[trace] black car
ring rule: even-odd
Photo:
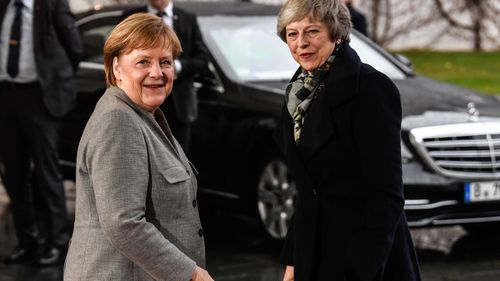
[[[211,196],[205,202],[227,210],[255,216],[266,233],[277,240],[285,236],[289,220],[294,208],[295,192],[294,182],[271,136],[283,104],[284,90],[290,78],[298,66],[293,60],[285,44],[276,36],[276,17],[279,7],[239,2],[175,2],[180,6],[197,14],[203,37],[210,53],[210,62],[205,73],[199,77],[197,83],[200,109],[200,116],[193,126],[190,158],[199,171],[200,196]],[[403,109],[402,154],[406,202],[405,208],[411,227],[459,224],[471,229],[475,226],[500,222],[500,102],[494,98],[416,75],[404,58],[390,54],[357,32],[353,30],[350,43],[362,59],[390,77],[401,91]],[[74,177],[74,164],[78,142],[86,122],[105,87],[102,60],[102,47],[106,38],[121,16],[123,7],[109,7],[80,15],[77,23],[85,44],[85,59],[80,65],[78,76],[78,106],[65,120],[61,142],[61,163],[66,169],[68,178]]]

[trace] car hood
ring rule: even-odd
[[[491,116],[500,117],[500,101],[493,97],[480,94],[471,90],[445,83],[437,81],[421,76],[415,76],[402,80],[396,80],[394,81],[400,91],[402,100],[403,116],[419,115],[428,112],[457,112],[464,113],[467,118],[467,105],[472,101],[479,112],[480,116]]]
[[[283,95],[287,86],[289,82],[289,80],[283,80],[279,81],[278,80],[274,81],[253,81],[246,84],[249,86],[264,88],[268,88],[271,91],[275,92],[277,91],[281,91]]]
[[[408,131],[414,128],[433,126],[454,124],[473,123],[498,122],[496,123],[500,124],[500,117],[482,116],[473,116],[467,113],[456,112],[446,111],[427,111],[422,114],[418,115],[409,115],[404,117],[402,121],[402,131]]]
[[[434,80],[421,76],[415,76],[402,80],[393,80],[400,90],[403,110],[403,120],[402,125],[403,129],[409,129],[417,127],[464,123],[471,122],[483,122],[500,121],[500,101],[493,97],[480,94],[471,90]],[[288,81],[269,81],[265,82],[254,82],[245,84],[250,88],[259,88],[266,91],[283,94]],[[479,116],[473,117],[468,112],[468,104],[472,102]],[[279,98],[279,104],[282,105],[282,98]]]

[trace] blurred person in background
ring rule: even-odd
[[[198,118],[198,101],[193,82],[196,75],[200,75],[207,67],[208,60],[206,47],[205,47],[197,21],[196,16],[186,11],[174,6],[173,0],[148,0],[148,4],[140,7],[125,11],[122,19],[139,12],[146,12],[154,14],[162,18],[166,24],[174,29],[181,43],[183,51],[181,55],[175,60],[175,73],[176,79],[172,93],[168,100],[161,107],[166,115],[173,133],[176,138],[184,149],[185,153],[189,155],[190,135],[190,130],[191,124]]]
[[[365,15],[353,6],[353,0],[343,0],[349,11],[351,16],[351,21],[354,29],[358,30],[359,32],[368,37],[368,28],[367,21]]]
[[[0,4],[0,135],[0,152],[4,165],[4,183],[10,199],[14,225],[18,243],[13,252],[4,259],[7,264],[35,262],[40,265],[53,265],[63,261],[68,240],[67,213],[61,173],[58,164],[58,133],[61,117],[72,109],[76,100],[74,77],[83,51],[81,41],[68,5],[67,0],[2,0]]]
[[[196,196],[197,184],[195,173],[181,147],[172,134],[165,118],[159,107],[171,92],[174,81],[174,62],[182,50],[175,32],[159,18],[148,13],[138,13],[127,18],[114,28],[104,45],[104,67],[108,88],[97,104],[95,109],[87,124],[78,147],[76,179],[76,204],[74,230],[65,265],[64,281],[89,280],[121,280],[209,281],[213,280],[205,269],[205,253],[204,236],[199,216]]]
[[[279,12],[277,30],[280,37],[288,46],[292,56],[300,66],[286,89],[285,102],[281,119],[277,125],[275,137],[296,182],[297,194],[296,208],[290,224],[283,251],[282,261],[286,266],[284,281],[328,281],[335,280],[358,281],[420,281],[419,266],[403,208],[404,202],[400,147],[401,104],[398,90],[390,79],[370,66],[361,62],[357,54],[349,45],[351,26],[348,9],[340,0],[288,0]]]

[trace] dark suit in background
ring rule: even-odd
[[[195,15],[174,6],[173,9],[173,28],[180,40],[183,51],[178,59],[182,66],[182,70],[177,74],[177,78],[174,83],[173,89],[170,95],[161,107],[166,116],[174,136],[181,145],[186,154],[189,154],[190,132],[190,125],[198,118],[198,101],[193,82],[196,75],[203,72],[206,68],[207,64],[207,53]],[[122,20],[134,13],[143,12],[148,12],[148,6],[140,6],[124,12]]]
[[[73,78],[83,51],[81,41],[72,16],[67,0],[24,0],[23,5],[23,26],[20,44],[21,49],[26,48],[24,39],[31,38],[33,48],[25,52],[33,51],[35,65],[30,75],[26,75],[26,64],[19,64],[19,74],[13,76],[7,72],[7,60],[1,62],[0,73],[0,148],[5,168],[3,180],[10,198],[15,228],[19,244],[11,255],[5,260],[10,263],[32,261],[42,249],[40,261],[42,265],[55,263],[62,260],[61,255],[68,240],[67,215],[62,178],[58,164],[58,131],[61,117],[73,108],[76,98],[76,92]],[[2,38],[9,38],[12,21],[15,10],[14,0],[2,0],[0,6],[0,27],[2,31]],[[3,52],[9,52],[9,40],[2,40],[1,47]],[[40,240],[45,240],[45,247],[38,249]],[[20,60],[26,59],[21,52]],[[28,25],[31,18],[32,26]]]
[[[365,15],[355,8],[354,7],[351,2],[346,4],[346,5],[351,15],[351,21],[353,25],[353,28],[360,32],[361,33],[365,36],[369,37],[368,32],[367,21]]]
[[[325,281],[335,280],[358,281],[420,281],[419,268],[403,208],[404,204],[400,149],[400,133],[401,111],[399,92],[391,80],[368,65],[362,64],[358,56],[348,43],[344,43],[332,64],[332,68],[317,88],[318,93],[305,118],[299,143],[295,143],[293,135],[293,122],[285,106],[275,134],[278,145],[282,149],[295,180],[298,192],[295,212],[287,236],[282,259],[283,263],[294,266],[294,276],[296,281]]]

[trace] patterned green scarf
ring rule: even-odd
[[[296,144],[299,141],[304,118],[313,101],[316,96],[317,90],[316,92],[317,87],[329,71],[341,45],[337,44],[335,50],[325,63],[318,68],[310,72],[302,69],[302,73],[298,75],[296,79],[287,85],[285,98],[288,111],[294,122],[294,137]]]

